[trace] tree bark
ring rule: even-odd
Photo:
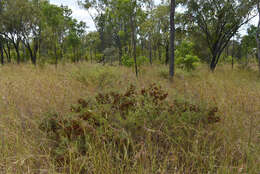
[[[175,0],[171,0],[171,4],[170,19],[170,64],[169,69],[170,81],[173,81],[174,73],[175,69],[174,68],[174,62],[175,56],[174,51],[175,49],[174,45],[175,37],[175,7],[176,3],[175,5]]]
[[[167,41],[165,48],[166,53],[165,58],[165,64],[168,65],[169,59],[169,44]]]
[[[257,3],[257,7],[259,19],[257,20],[259,20],[258,23],[256,35],[257,47],[257,51],[258,55],[257,53],[258,61],[259,75],[260,77],[260,0],[258,0]]]
[[[56,69],[58,65],[58,59],[57,50],[57,46],[55,42],[54,48],[55,60],[55,65]]]
[[[135,65],[135,70],[136,76],[138,79],[138,71],[137,62],[136,47],[136,41],[135,30],[136,30],[134,22],[135,22],[135,10],[134,8],[134,12],[133,16],[130,17],[130,20],[132,32],[132,39],[133,49],[133,53]],[[134,6],[136,2],[137,1],[134,1]]]
[[[161,52],[161,48],[159,44],[158,49],[158,56],[160,63],[161,61],[161,57],[162,53]]]
[[[36,65],[36,59],[30,46],[27,46],[31,59],[33,65]]]
[[[7,47],[7,51],[3,45],[3,48],[7,58],[7,62],[10,63],[11,63],[11,52],[10,54],[11,50],[9,43],[7,41],[6,45]]]
[[[210,69],[213,73],[216,67],[216,63],[217,55],[215,54],[213,54],[211,63],[210,64]]]
[[[220,56],[222,52],[222,51],[217,50],[213,53],[212,58],[210,65],[210,69],[213,73],[214,72],[219,60]]]
[[[248,47],[246,47],[246,64],[247,66],[249,62],[248,59]]]
[[[122,65],[122,58],[123,54],[122,45],[120,43],[119,50],[119,65]]]
[[[25,41],[23,41],[24,45],[28,50],[30,55],[32,64],[36,66],[37,56],[37,54],[39,46],[37,41],[35,39],[34,42],[33,49],[30,44],[31,43],[29,43]]]
[[[93,63],[92,50],[90,47],[90,53],[91,65]]]
[[[150,36],[149,38],[149,59],[151,66],[152,64],[152,41]]]
[[[116,35],[117,44],[119,51],[119,65],[122,65],[122,60],[123,52],[122,43],[120,38],[119,35]]]
[[[0,46],[1,60],[1,64],[4,65],[4,56],[3,43],[4,42],[0,41]]]
[[[12,41],[15,48],[15,49],[17,56],[17,64],[20,64],[20,54],[19,50],[20,40],[18,40],[15,42],[14,40]]]

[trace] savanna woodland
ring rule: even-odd
[[[67,0],[75,6],[57,5],[58,0],[0,0],[0,174],[7,174],[260,174],[260,0]],[[83,17],[75,17],[75,8],[88,16],[88,20],[80,21]]]

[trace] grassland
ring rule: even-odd
[[[121,67],[112,67],[86,63],[61,65],[57,68],[50,66],[36,68],[30,65],[7,65],[0,68],[0,173],[26,173],[30,174],[37,173],[72,173],[84,173],[79,169],[83,166],[88,168],[87,173],[104,173],[108,174],[127,173],[163,173],[209,173],[230,174],[245,173],[260,174],[260,81],[255,71],[232,69],[228,66],[219,66],[215,73],[211,73],[204,65],[192,73],[188,73],[178,70],[173,84],[167,80],[167,67],[158,65],[142,67],[140,76],[137,80],[132,69]],[[206,129],[199,129],[196,137],[192,137],[190,144],[193,151],[179,151],[170,146],[168,153],[159,160],[155,157],[156,147],[148,145],[134,155],[134,159],[126,158],[114,161],[116,154],[108,149],[96,147],[92,142],[86,155],[79,158],[74,152],[72,144],[70,151],[70,162],[60,167],[52,156],[50,141],[47,136],[39,127],[47,112],[54,112],[64,115],[70,111],[71,105],[77,103],[79,98],[93,97],[98,93],[113,91],[124,91],[132,83],[139,89],[154,83],[159,85],[168,92],[167,101],[178,97],[188,101],[195,101],[200,104],[205,103],[217,107],[221,121]],[[207,152],[198,148],[199,140],[208,147]],[[187,138],[182,134],[183,139]]]

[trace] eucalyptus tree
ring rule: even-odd
[[[10,63],[11,63],[11,44],[12,44],[9,39],[4,38],[6,37],[1,36],[3,46],[3,50],[6,56],[7,62]]]
[[[82,51],[81,47],[83,42],[82,42],[84,37],[86,26],[86,25],[83,21],[79,22],[75,19],[71,21],[70,26],[69,32],[67,38],[66,36],[67,44],[70,48],[71,47],[73,55],[73,62],[78,62],[80,60],[83,53],[80,51]]]
[[[119,65],[123,64],[122,63],[123,49],[127,44],[129,40],[129,35],[127,31],[128,31],[129,27],[129,22],[128,17],[129,19],[128,13],[125,12],[125,9],[126,11],[128,7],[126,3],[123,2],[125,1],[119,0],[113,0],[109,3],[106,14],[107,18],[107,25],[112,34],[111,40],[113,41],[113,45],[118,48],[119,61]]]
[[[91,62],[92,64],[93,60],[93,53],[94,55],[96,60],[96,55],[98,47],[99,43],[100,45],[100,40],[99,33],[97,32],[88,32],[90,33],[86,34],[85,38],[87,42],[87,48],[88,46]]]
[[[258,22],[256,35],[257,47],[257,55],[258,61],[259,75],[260,73],[260,0],[257,0],[257,4],[256,7],[257,5],[258,17],[259,17]]]
[[[0,35],[0,47],[1,61],[2,66],[4,63],[4,43],[3,42],[4,40],[3,36]],[[2,1],[0,1],[0,15],[1,15],[3,7],[3,5],[4,5]],[[1,31],[1,26],[0,29]]]
[[[171,4],[170,17],[170,59],[169,70],[170,80],[173,81],[174,74],[175,68],[174,70],[175,54],[175,42],[174,44],[175,40],[175,14],[176,2],[175,0],[171,0]]]
[[[121,41],[120,34],[124,33],[125,35],[129,30],[131,34],[132,53],[135,63],[135,68],[136,76],[138,76],[137,61],[137,50],[136,52],[137,44],[137,28],[138,30],[137,22],[140,18],[144,7],[144,5],[147,5],[147,2],[152,2],[147,0],[85,0],[80,2],[89,12],[95,24],[100,37],[101,43],[101,50],[104,51],[105,47],[105,29],[107,22],[108,24],[111,19],[115,28],[115,34],[117,42]],[[106,15],[109,9],[112,11],[115,11],[117,16],[112,16],[110,12],[110,15],[108,19]],[[96,11],[92,14],[90,9],[94,9]],[[117,8],[111,8],[115,6]],[[122,27],[125,30],[121,30]],[[122,25],[122,20],[124,22]]]
[[[27,49],[30,55],[31,61],[35,66],[36,64],[37,59],[37,55],[39,48],[39,43],[41,31],[40,20],[38,20],[42,18],[40,7],[37,2],[33,2],[27,1],[24,3],[23,10],[20,20],[21,18],[22,28],[20,34],[21,40],[24,45]]]
[[[72,20],[71,16],[69,16],[73,13],[65,7],[59,7],[55,5],[50,4],[46,2],[42,5],[43,19],[45,22],[45,31],[48,31],[48,37],[50,38],[51,42],[52,49],[54,53],[55,60],[55,64],[57,67],[59,56],[62,58],[64,37],[66,36],[66,31],[69,25],[70,20]],[[57,54],[59,50],[60,54]]]
[[[0,35],[0,50],[1,62],[2,66],[4,63],[4,47],[3,42],[4,38]]]
[[[99,33],[100,41],[100,51],[104,51],[105,47],[105,33],[104,29],[106,20],[105,15],[106,10],[110,0],[78,0],[78,3],[86,9],[91,17],[94,23],[96,28]]]
[[[133,54],[135,65],[136,78],[137,76],[138,78],[138,74],[137,57],[136,48],[137,32],[137,28],[138,28],[137,23],[138,19],[143,16],[139,14],[143,14],[142,11],[143,10],[142,8],[150,1],[144,0],[124,0],[124,1],[126,5],[125,8],[126,6],[125,12],[128,14],[130,22],[131,34],[131,38],[133,50]]]
[[[152,16],[153,10],[155,7],[154,3],[155,2],[151,1],[149,2],[148,3],[148,19],[146,20],[147,28],[149,47],[149,56],[150,64],[152,64],[152,39],[155,33],[156,28],[155,25],[156,25],[154,19],[153,14]]]
[[[257,31],[257,27],[253,25],[251,25],[247,30],[247,34],[242,37],[241,42],[243,54],[243,56],[247,57],[246,58],[246,65],[249,61],[249,56],[252,55],[256,55],[257,46],[256,37]]]
[[[23,11],[26,6],[27,0],[14,0],[10,1],[6,0],[3,0],[1,1],[4,5],[2,9],[1,16],[1,35],[5,38],[9,40],[13,45],[15,49],[17,57],[17,63],[19,64],[21,59],[19,49],[21,41],[21,33],[23,28],[23,24],[22,19],[24,14]]]
[[[165,64],[168,64],[169,60],[169,51],[170,39],[169,41],[170,29],[170,9],[169,4],[165,3],[167,4],[161,4],[154,9],[153,14],[156,25],[159,29],[160,34],[156,36],[160,37],[161,38],[156,38],[162,43],[158,42],[159,45],[158,46],[159,48],[161,43],[162,44],[165,50]]]
[[[208,1],[200,0],[190,0],[186,2],[188,10],[187,11],[188,20],[199,27],[203,33],[203,37],[207,42],[209,49],[211,53],[210,64],[210,70],[214,71],[219,61],[221,55],[223,51],[228,44],[230,40],[238,31],[240,27],[247,23],[255,16],[254,9],[257,0],[247,1],[249,0],[222,0],[216,1],[212,0]]]

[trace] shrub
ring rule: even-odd
[[[103,58],[104,54],[98,53],[95,55],[95,59],[97,62],[101,62]]]
[[[220,61],[220,63],[224,63],[231,64],[232,62],[232,56],[223,56],[225,55],[221,56]],[[235,58],[233,61],[235,62]]]
[[[185,71],[190,71],[195,69],[198,65],[200,61],[200,59],[196,56],[195,56],[193,52],[193,48],[194,46],[192,42],[187,41],[183,41],[178,47],[176,51],[176,64],[181,68],[187,70]]]
[[[123,93],[118,92],[100,93],[94,98],[83,99],[79,99],[78,104],[71,106],[71,111],[68,115],[48,114],[40,125],[40,129],[46,132],[47,136],[52,141],[52,154],[57,163],[64,165],[70,162],[71,148],[73,148],[77,157],[87,155],[91,143],[97,148],[108,148],[113,155],[116,165],[126,159],[134,164],[138,154],[146,148],[151,148],[157,151],[152,154],[146,154],[157,161],[159,166],[160,160],[170,153],[170,149],[175,149],[176,153],[177,166],[189,165],[196,164],[197,160],[191,161],[189,160],[191,164],[186,163],[190,157],[187,152],[193,153],[193,148],[199,146],[204,153],[208,153],[209,149],[204,146],[209,146],[210,142],[204,143],[203,138],[208,134],[205,130],[202,137],[199,130],[204,129],[210,129],[210,125],[219,122],[220,118],[216,114],[218,110],[216,107],[208,108],[182,100],[176,99],[172,101],[167,100],[168,93],[159,86],[154,84],[149,87],[138,90],[132,85]],[[208,161],[205,161],[205,167],[209,167]]]
[[[133,67],[135,65],[134,58],[130,57],[126,54],[122,56],[122,64],[125,66],[129,67]],[[140,66],[145,64],[148,60],[148,58],[144,56],[141,56],[137,57],[137,66]]]
[[[116,50],[116,48],[112,47],[108,48],[106,48],[103,52],[105,58],[105,62],[108,62],[113,63],[116,59],[118,56]]]
[[[195,69],[199,64],[200,61],[198,57],[197,56],[189,55],[189,54],[184,57],[178,57],[176,61],[176,64],[183,69],[184,69],[189,72],[190,71],[195,70]]]

